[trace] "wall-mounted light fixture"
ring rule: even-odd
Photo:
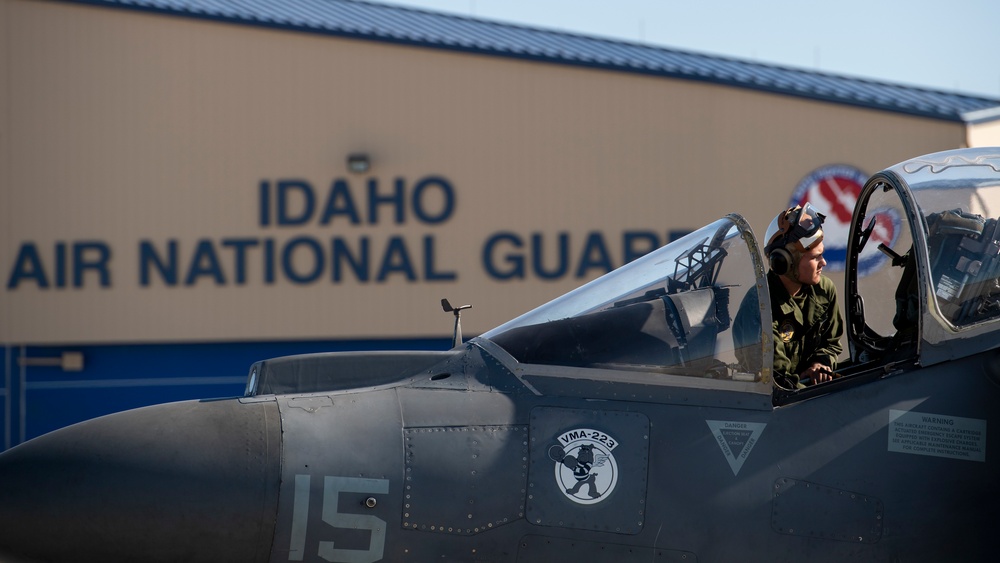
[[[347,160],[348,169],[352,172],[358,174],[367,172],[370,168],[370,156],[366,153],[353,153],[348,155]]]
[[[82,352],[76,351],[63,351],[60,356],[32,357],[21,356],[17,358],[18,364],[22,366],[33,366],[58,367],[65,371],[83,371],[84,367],[84,357]]]

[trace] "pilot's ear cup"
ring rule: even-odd
[[[790,253],[783,248],[779,248],[772,250],[768,257],[770,269],[774,271],[778,275],[784,275],[788,273],[792,263],[792,257]]]

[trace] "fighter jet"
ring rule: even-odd
[[[251,366],[244,397],[159,405],[93,419],[32,440],[0,454],[0,559],[15,561],[311,562],[786,561],[980,561],[995,554],[993,533],[1000,511],[1000,199],[1000,148],[949,151],[911,159],[876,173],[863,187],[851,220],[844,299],[849,349],[833,380],[796,389],[776,387],[772,366],[774,340],[764,259],[747,221],[734,213],[448,351],[320,354],[263,360]],[[752,295],[760,305],[739,322],[757,326],[750,341],[733,336],[740,305]]]

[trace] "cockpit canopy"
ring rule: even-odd
[[[943,152],[919,157],[899,164],[873,176],[862,191],[855,211],[849,252],[848,303],[851,324],[849,334],[858,360],[911,345],[923,365],[982,351],[998,345],[994,333],[1000,317],[1000,148],[983,148]]]
[[[765,335],[759,318],[754,319],[748,336],[737,336],[733,329],[735,315],[746,294],[764,289],[763,271],[754,237],[742,217],[730,215],[600,278],[484,334],[482,338],[493,341],[520,363],[617,370],[650,372],[659,374],[761,383],[770,370],[770,355],[758,353],[764,345],[770,346],[769,332]],[[758,298],[766,304],[766,291]]]

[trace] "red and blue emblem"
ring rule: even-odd
[[[790,207],[809,202],[827,217],[824,223],[824,256],[827,262],[826,268],[831,271],[844,271],[846,263],[847,244],[854,207],[869,174],[851,165],[835,164],[821,167],[811,172],[798,183],[789,202]],[[868,216],[877,218],[877,226],[858,264],[859,274],[863,276],[878,266],[885,258],[879,251],[872,252],[881,242],[891,247],[898,237],[902,217],[893,209],[869,210]]]

